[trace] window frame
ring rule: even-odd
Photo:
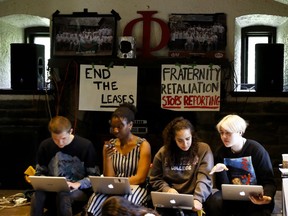
[[[35,38],[40,37],[47,37],[51,41],[50,27],[44,26],[33,26],[35,27],[30,27],[24,28],[24,43],[31,44],[35,44]],[[45,82],[47,83],[49,82],[48,78],[49,76],[48,72],[49,73],[46,69],[46,65],[48,65],[48,60],[50,57],[50,55],[49,54],[47,58],[47,56],[45,53],[45,61],[44,70],[45,70],[47,74],[45,74]],[[51,47],[48,49],[51,50]]]
[[[245,27],[241,29],[241,73],[240,88],[241,92],[243,90],[251,89],[255,87],[255,83],[253,84],[248,84],[248,43],[249,37],[253,37],[258,36],[268,37],[268,43],[276,43],[277,32],[277,28],[272,26],[261,25],[254,25],[256,26],[251,26]]]
[[[49,37],[50,39],[50,29],[49,27],[41,26],[38,26],[34,27],[28,27],[24,29],[24,39],[25,43],[32,43],[33,45],[35,37]]]

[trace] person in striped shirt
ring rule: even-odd
[[[129,181],[131,185],[138,185],[137,189],[132,191],[132,194],[125,194],[123,196],[133,203],[139,205],[146,203],[147,196],[146,181],[150,167],[151,161],[151,148],[149,142],[143,138],[137,136],[131,132],[133,125],[133,121],[135,120],[136,108],[133,104],[123,103],[113,112],[110,121],[110,132],[116,137],[105,143],[103,150],[103,175],[106,176],[129,177]],[[110,196],[106,194],[93,193],[88,202],[87,209],[87,216],[95,215],[93,216],[101,215],[101,207],[103,203]]]

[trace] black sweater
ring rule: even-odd
[[[224,158],[238,158],[251,156],[252,160],[252,164],[254,168],[257,180],[257,184],[263,186],[264,190],[264,195],[269,196],[273,199],[275,195],[276,191],[276,186],[273,169],[269,154],[261,144],[253,140],[247,139],[241,151],[237,153],[232,153],[231,148],[228,148],[223,145],[218,150],[215,155],[215,164],[224,162]],[[229,177],[229,171],[230,170],[216,173],[216,187],[221,190],[221,183],[232,183]]]

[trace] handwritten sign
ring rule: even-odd
[[[79,98],[79,110],[94,111],[114,111],[120,104],[125,102],[132,103],[137,107],[137,67],[133,66],[120,66],[106,67],[103,65],[80,65],[80,75]]]
[[[221,70],[220,66],[216,65],[211,66],[209,65],[162,65],[161,72],[161,108],[166,109],[178,111],[220,111],[220,92]]]

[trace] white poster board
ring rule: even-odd
[[[113,111],[122,103],[126,102],[131,103],[137,106],[137,67],[133,66],[119,66],[107,67],[103,65],[80,65],[80,74],[79,97],[79,110],[92,111]]]
[[[221,67],[217,65],[173,65],[167,64],[161,66],[161,108],[166,109],[177,111],[220,111],[220,101],[221,71]]]

